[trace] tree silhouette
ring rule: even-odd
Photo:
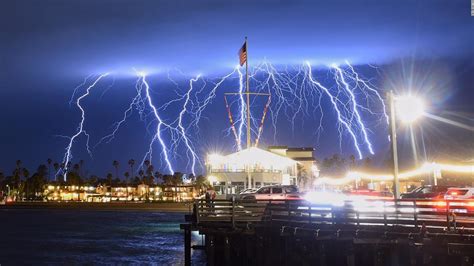
[[[53,167],[55,171],[55,173],[54,180],[57,181],[57,175],[59,168],[60,164],[59,166],[59,163],[55,162],[53,165]]]
[[[136,174],[134,174],[134,170],[135,160],[133,159],[129,159],[128,164],[130,167],[130,173],[132,177]]]
[[[128,201],[129,191],[128,187],[129,185],[129,176],[130,176],[129,172],[125,172],[124,174],[125,178],[126,192],[127,201]]]
[[[113,175],[110,173],[108,173],[107,176],[107,181],[110,187],[110,192],[112,192],[112,183]]]
[[[115,173],[116,172],[115,178],[119,178],[118,176],[118,172],[119,162],[116,160],[114,160],[112,164],[115,169]]]
[[[84,160],[81,159],[79,162],[80,169],[79,170],[79,175],[84,178]]]
[[[52,159],[50,158],[47,159],[48,169],[48,181],[51,180],[51,171]]]

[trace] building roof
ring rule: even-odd
[[[286,150],[288,151],[312,151],[316,150],[312,147],[291,147]]]
[[[266,169],[280,169],[282,170],[288,167],[292,166],[298,162],[290,158],[261,149],[256,147],[252,147],[237,152],[222,156],[217,154],[209,155],[208,159],[208,163],[213,167],[218,168],[222,165],[230,165],[237,168],[242,169],[249,165],[253,165],[257,164]]]
[[[292,157],[290,158],[296,161],[315,161],[317,160],[313,157]]]
[[[269,151],[271,149],[288,149],[288,146],[281,146],[275,145],[277,146],[268,146]]]

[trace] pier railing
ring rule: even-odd
[[[312,203],[301,200],[274,200],[270,201],[238,200],[196,200],[194,204],[194,222],[198,225],[212,224],[232,227],[247,226],[267,222],[283,224],[309,224],[341,225],[356,226],[393,226],[423,228],[438,228],[449,231],[461,229],[468,230],[474,230],[474,201],[468,200],[393,200],[365,199],[345,201],[330,203]]]

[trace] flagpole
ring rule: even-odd
[[[250,94],[249,85],[248,66],[248,62],[249,58],[248,53],[248,48],[247,37],[245,37],[245,44],[247,57],[246,64],[246,80],[247,104],[247,149],[250,148],[251,144],[251,139],[250,120]]]
[[[246,94],[247,109],[246,107],[247,115],[247,149],[249,149],[251,145],[251,141],[250,118],[250,94],[249,85],[248,66],[248,62],[249,58],[248,53],[248,48],[247,37],[245,37],[246,60]],[[247,165],[247,172],[248,188],[252,188],[252,180],[250,170],[251,165]]]

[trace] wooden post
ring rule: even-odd
[[[417,207],[416,200],[414,200],[413,203],[414,220],[415,224],[415,228],[418,228],[418,222]]]
[[[191,264],[191,231],[190,224],[186,224],[184,230],[184,236],[185,254],[185,266],[190,266]]]
[[[230,237],[226,236],[224,238],[224,251],[225,265],[231,265],[230,250],[230,245],[229,238]]]
[[[450,217],[449,208],[450,204],[449,206],[449,201],[446,201],[446,207],[445,205],[446,211],[446,215],[447,227],[447,231],[450,231]]]
[[[209,239],[208,246],[207,260],[209,266],[214,266],[215,264],[215,240],[213,235],[206,235],[206,239],[210,238]]]
[[[232,214],[231,218],[232,228],[235,228],[235,196],[232,196],[232,208],[231,210]]]

